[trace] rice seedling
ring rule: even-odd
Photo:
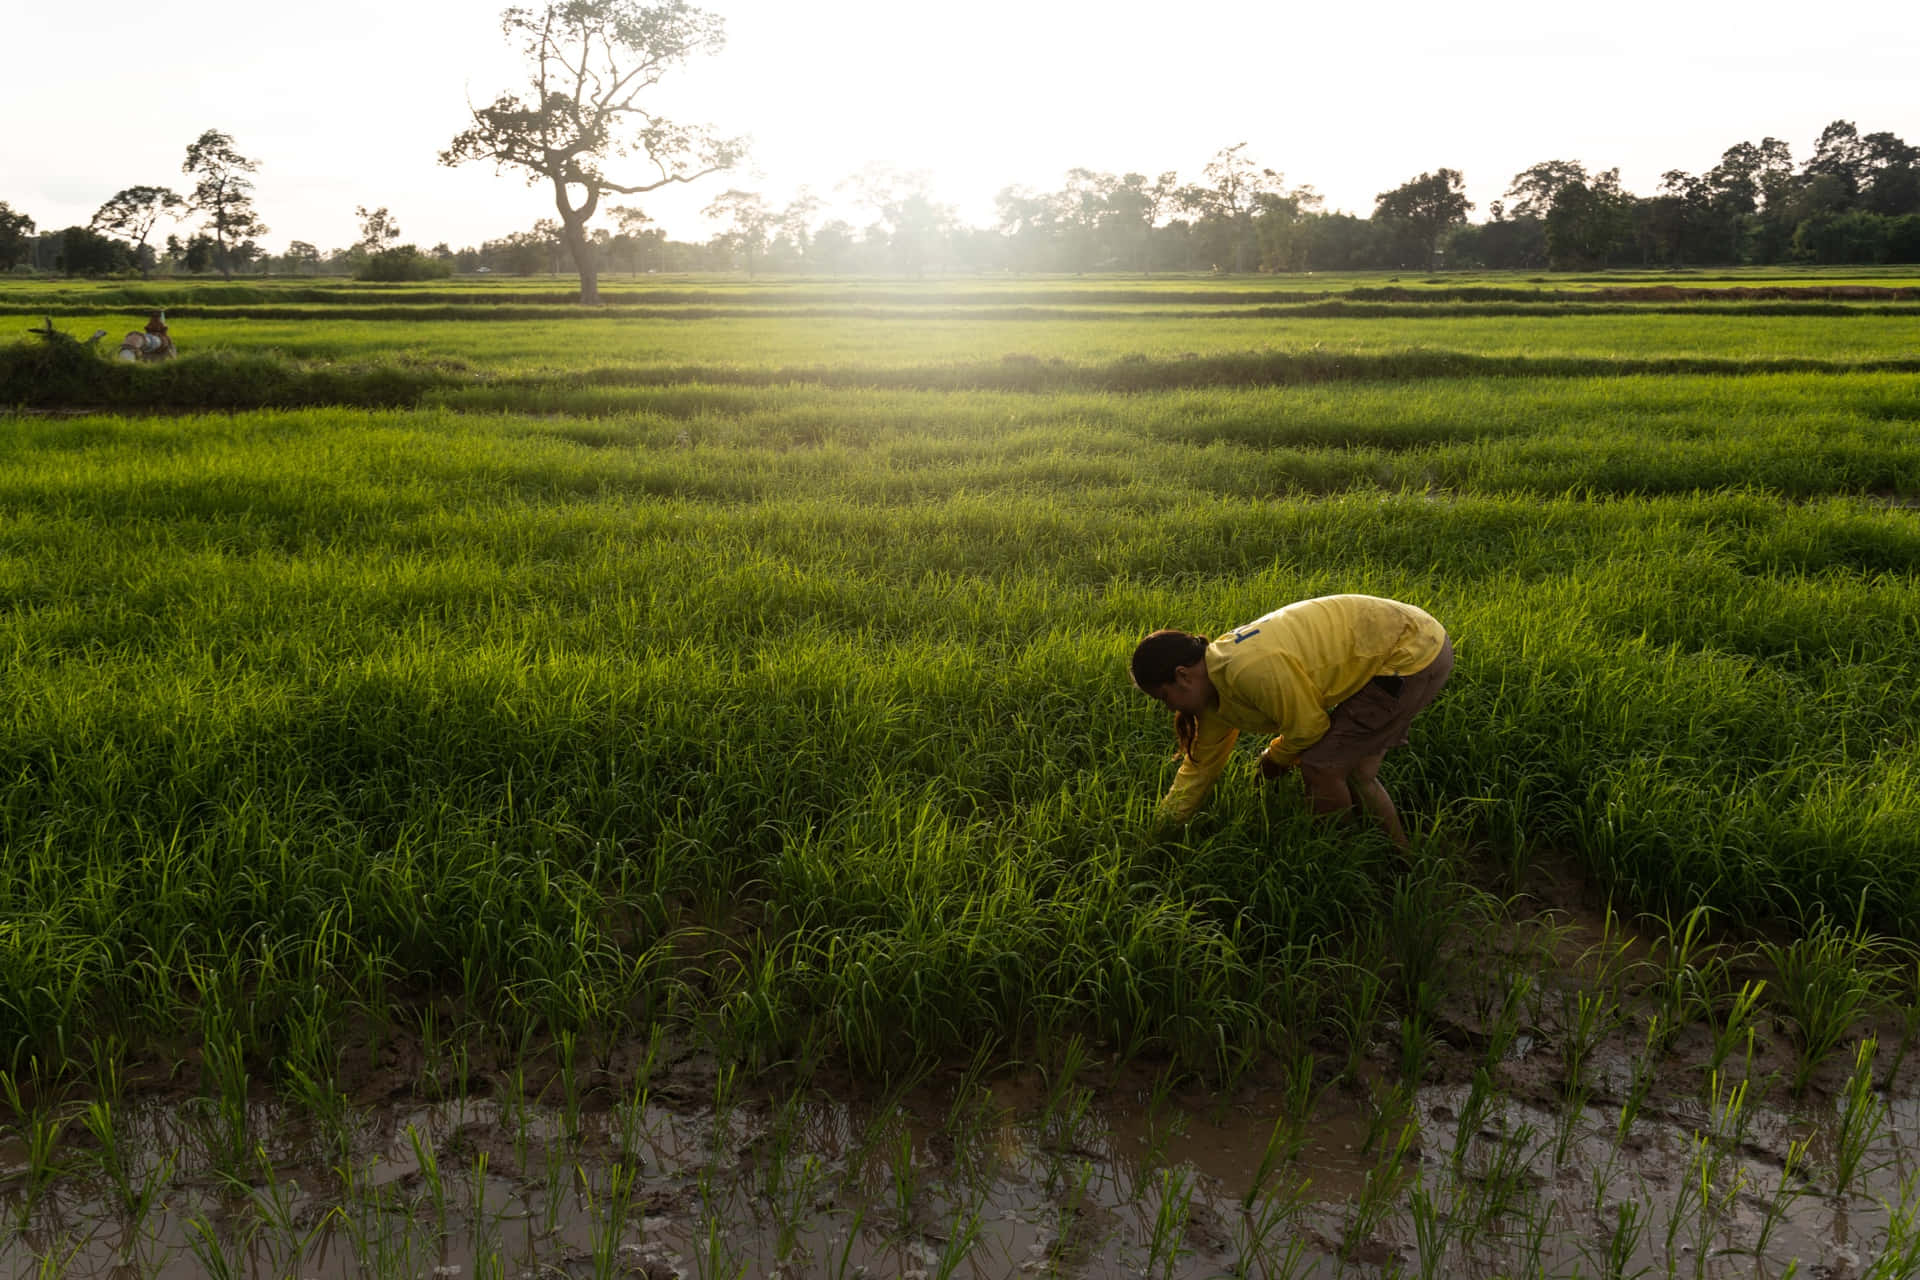
[[[1677,1183],[1662,1240],[1665,1259],[1670,1272],[1678,1265],[1682,1252],[1691,1253],[1695,1276],[1704,1276],[1709,1262],[1718,1251],[1713,1244],[1748,1184],[1747,1172],[1735,1156],[1750,1118],[1747,1103],[1749,1081],[1724,1086],[1719,1076],[1710,1076],[1707,1094],[1707,1126],[1691,1134],[1689,1159]],[[1683,1245],[1679,1236],[1684,1226],[1691,1226],[1691,1239]]]
[[[1752,1054],[1754,1039],[1763,1010],[1761,1000],[1766,984],[1764,979],[1744,981],[1739,990],[1734,992],[1718,1006],[1719,1012],[1709,1011],[1709,1021],[1712,1033],[1712,1046],[1704,1066],[1709,1074],[1719,1073],[1736,1048],[1745,1047],[1749,1058]]]
[[[85,1245],[84,1241],[69,1238],[55,1243],[40,1252],[36,1259],[35,1274],[40,1280],[58,1280],[67,1275],[72,1264]]]
[[[1535,995],[1535,974],[1523,968],[1516,967],[1506,970],[1505,979],[1501,986],[1499,1003],[1483,1013],[1482,1021],[1486,1028],[1486,1039],[1480,1055],[1480,1066],[1488,1071],[1496,1068],[1509,1054],[1521,1030],[1526,1010]]]
[[[201,1274],[213,1280],[241,1280],[246,1274],[245,1258],[249,1242],[249,1230],[233,1235],[196,1210],[187,1217],[187,1246]]]
[[[1645,1205],[1628,1197],[1614,1202],[1611,1223],[1607,1225],[1597,1249],[1583,1242],[1580,1250],[1594,1268],[1597,1280],[1635,1280],[1651,1271],[1651,1266],[1633,1267],[1651,1226],[1645,1215]]]
[[[922,1188],[922,1178],[914,1157],[914,1137],[904,1113],[899,1113],[889,1144],[888,1179],[896,1228],[903,1233],[909,1229]]]
[[[827,1273],[831,1280],[847,1280],[862,1273],[850,1265],[854,1248],[859,1238],[864,1219],[864,1210],[856,1206],[851,1214],[837,1252],[829,1255],[830,1266]]]
[[[597,1280],[609,1280],[627,1269],[618,1252],[638,1172],[620,1161],[607,1166],[607,1178],[602,1195],[595,1198],[593,1186],[584,1169],[576,1168],[581,1192],[587,1204],[592,1272]]]
[[[1484,1147],[1488,1154],[1463,1185],[1469,1190],[1460,1209],[1458,1235],[1462,1249],[1471,1250],[1481,1238],[1495,1233],[1500,1225],[1523,1211],[1532,1196],[1535,1163],[1545,1154],[1545,1142],[1530,1123],[1522,1122],[1509,1128],[1503,1125],[1497,1140]]]
[[[1415,1272],[1422,1280],[1432,1280],[1446,1274],[1446,1261],[1453,1231],[1453,1220],[1422,1180],[1417,1175],[1408,1191],[1408,1214],[1411,1221],[1416,1249]]]
[[[1718,1001],[1726,974],[1726,961],[1713,953],[1707,938],[1707,925],[1713,912],[1706,904],[1693,907],[1677,921],[1656,918],[1661,931],[1651,962],[1657,970],[1647,992],[1659,1026],[1658,1049],[1665,1053],[1683,1027],[1706,1020]]]
[[[1920,1189],[1915,1188],[1920,1175],[1908,1174],[1901,1179],[1898,1200],[1886,1203],[1888,1222],[1880,1251],[1866,1262],[1860,1273],[1864,1280],[1909,1280],[1920,1273]]]
[[[430,1135],[424,1134],[414,1125],[408,1124],[404,1131],[415,1160],[438,1233],[443,1240],[449,1236],[449,1218],[450,1198],[447,1186],[441,1175],[438,1153]]]
[[[475,1152],[472,1167],[467,1180],[469,1199],[465,1207],[465,1217],[473,1255],[477,1259],[485,1259],[492,1254],[499,1263],[494,1235],[496,1227],[496,1217],[489,1209],[487,1203],[487,1182],[490,1159],[488,1152],[483,1149]]]
[[[1311,1202],[1311,1178],[1302,1177],[1259,1197],[1256,1201],[1243,1202],[1243,1211],[1235,1223],[1234,1244],[1235,1248],[1234,1275],[1268,1280],[1287,1280],[1311,1267],[1305,1236],[1293,1227]]]
[[[1377,1228],[1394,1209],[1396,1199],[1410,1176],[1409,1170],[1419,1138],[1418,1123],[1408,1118],[1399,1128],[1395,1140],[1382,1146],[1375,1164],[1369,1169],[1344,1225],[1340,1251],[1343,1258],[1351,1261],[1360,1247],[1372,1238]]]
[[[1829,916],[1821,915],[1802,937],[1785,944],[1761,943],[1761,950],[1777,973],[1777,999],[1794,1032],[1797,1055],[1789,1086],[1796,1095],[1804,1092],[1813,1075],[1868,1008],[1873,993],[1873,966],[1881,944],[1864,933],[1857,921],[1851,930],[1844,930]]]
[[[1627,1141],[1654,1085],[1658,1062],[1656,1045],[1663,1039],[1659,1013],[1648,1017],[1646,1035],[1640,1054],[1633,1059],[1629,1078],[1620,1105],[1615,1126],[1615,1139],[1617,1144]]]
[[[66,1172],[65,1163],[58,1158],[62,1148],[62,1135],[69,1121],[54,1102],[36,1097],[31,1107],[23,1101],[21,1080],[11,1071],[0,1070],[0,1093],[19,1122],[26,1157],[16,1209],[15,1231],[23,1234],[27,1231],[36,1207],[56,1180]]]
[[[1756,1262],[1767,1257],[1769,1243],[1796,1203],[1813,1189],[1807,1179],[1809,1138],[1799,1138],[1788,1143],[1773,1190],[1764,1199],[1759,1224],[1754,1235],[1753,1252]]]
[[[1832,1130],[1832,1194],[1837,1197],[1845,1196],[1865,1169],[1870,1153],[1889,1128],[1887,1107],[1874,1088],[1873,1062],[1878,1047],[1876,1038],[1868,1035],[1856,1045],[1853,1068],[1839,1095]]]
[[[1487,1120],[1496,1093],[1491,1074],[1485,1066],[1476,1066],[1472,1072],[1467,1092],[1456,1114],[1454,1139],[1449,1162],[1451,1171],[1456,1178],[1460,1177],[1470,1155],[1474,1141],[1480,1134]]]
[[[945,1238],[933,1262],[931,1273],[935,1280],[948,1280],[958,1271],[962,1264],[968,1262],[982,1235],[982,1219],[978,1208],[962,1208],[956,1211],[956,1216],[944,1232]]]
[[[1908,954],[1896,971],[1894,996],[1892,1002],[1900,1023],[1900,1035],[1883,1075],[1883,1087],[1893,1088],[1900,1071],[1916,1039],[1920,1039],[1920,955]]]
[[[1191,1253],[1186,1243],[1186,1230],[1194,1193],[1193,1174],[1187,1169],[1161,1168],[1158,1173],[1154,1188],[1154,1215],[1148,1236],[1145,1273],[1170,1279],[1183,1259]]]

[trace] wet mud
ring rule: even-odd
[[[113,1108],[110,1143],[76,1113],[49,1146],[23,1120],[0,1146],[8,1230],[0,1255],[5,1273],[119,1277],[263,1276],[1089,1276],[1604,1274],[1858,1275],[1893,1250],[1919,1250],[1913,1168],[1920,1149],[1920,1099],[1873,1084],[1863,1095],[1831,1071],[1799,1101],[1768,1091],[1763,1053],[1703,1080],[1698,1046],[1669,1053],[1660,1078],[1636,1090],[1637,1063],[1613,1046],[1593,1057],[1583,1085],[1570,1088],[1547,1037],[1518,1036],[1497,1073],[1451,1065],[1411,1091],[1366,1065],[1355,1079],[1247,1082],[1228,1097],[1132,1066],[1087,1063],[1072,1079],[1033,1070],[984,1079],[942,1077],[878,1098],[851,1086],[762,1093],[692,1056],[614,1096],[543,1102],[509,1094],[351,1108],[330,1126],[272,1101],[250,1104],[241,1133],[214,1100],[149,1098]]]

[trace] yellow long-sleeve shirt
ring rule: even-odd
[[[1241,730],[1274,735],[1269,752],[1282,763],[1290,763],[1327,733],[1329,709],[1351,696],[1375,675],[1411,675],[1431,664],[1446,641],[1445,629],[1417,606],[1365,595],[1338,595],[1296,602],[1218,637],[1206,649],[1207,675],[1219,697],[1217,707],[1201,713],[1190,759],[1184,760],[1161,807],[1162,812],[1183,822],[1196,811],[1224,767]]]

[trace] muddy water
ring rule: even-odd
[[[1920,1098],[1815,1094],[1804,1105],[1746,1096],[1731,1082],[1657,1088],[1623,1126],[1624,1062],[1600,1063],[1587,1098],[1451,1082],[1398,1094],[1382,1083],[1324,1088],[1296,1124],[1280,1089],[1245,1088],[1228,1100],[1110,1076],[1098,1091],[1032,1076],[920,1089],[884,1100],[818,1092],[754,1097],[707,1073],[574,1109],[501,1096],[353,1110],[330,1128],[261,1102],[240,1115],[208,1101],[125,1103],[90,1128],[79,1104],[12,1131],[0,1149],[7,1235],[0,1247],[0,1274],[120,1277],[603,1276],[1082,1276],[1632,1274],[1736,1275],[1859,1275],[1890,1251],[1920,1253],[1912,1172],[1920,1150]],[[1841,1166],[1852,1184],[1834,1195]]]

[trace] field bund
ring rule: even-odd
[[[1468,279],[640,282],[593,313],[561,306],[562,285],[0,285],[0,316],[117,336],[166,304],[181,360],[132,368],[27,338],[0,351],[0,777],[0,1090],[8,1264],[271,1275],[569,1266],[598,1273],[1011,1274],[1539,1273],[1748,1275],[1920,1262],[1915,1039],[1920,1036],[1920,310],[1911,276],[1729,278]],[[1415,832],[1415,854],[1308,821],[1296,784],[1260,790],[1245,751],[1186,829],[1153,819],[1174,766],[1169,718],[1126,682],[1133,640],[1159,625],[1215,633],[1297,598],[1347,590],[1418,602],[1456,636],[1457,674],[1382,775]],[[1150,1161],[1112,1141],[1137,1112]]]

